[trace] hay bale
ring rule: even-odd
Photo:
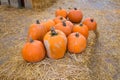
[[[88,46],[86,50],[80,54],[77,55],[73,54],[69,54],[71,53],[67,52],[64,58],[62,59],[57,60],[53,60],[49,58],[47,58],[40,62],[36,63],[28,63],[22,59],[21,54],[21,52],[19,52],[20,54],[13,55],[10,59],[10,60],[5,62],[0,68],[0,79],[13,80],[13,79],[20,80],[47,80],[49,79],[54,80],[58,79],[69,80],[78,79],[83,80],[89,80],[90,78],[90,76],[88,76],[90,71],[87,66],[88,62],[92,52],[93,52],[94,47],[96,39],[95,35],[91,31],[90,36],[88,39]],[[23,45],[24,44],[20,44],[19,46],[20,50],[21,48]]]
[[[55,2],[57,1],[55,0],[25,0],[25,7],[28,8],[40,9],[43,8],[43,9],[50,6],[51,5]]]

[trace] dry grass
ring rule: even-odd
[[[63,79],[67,80],[66,79],[70,80],[71,78],[71,80],[76,79],[82,79],[86,80],[90,79],[89,72],[90,71],[87,66],[89,58],[90,58],[91,54],[91,49],[92,51],[94,44],[95,46],[94,40],[95,42],[95,37],[94,33],[91,33],[91,35],[88,42],[88,46],[86,50],[87,51],[82,52],[82,54],[77,54],[79,55],[69,54],[71,53],[67,52],[64,58],[59,60],[54,60],[47,58],[46,57],[43,61],[36,63],[28,63],[26,62],[22,59],[20,51],[19,50],[19,54],[15,54],[11,56],[9,61],[6,61],[2,66],[1,64],[0,71],[0,79],[4,79],[11,80],[15,79],[18,80],[31,80],[31,79],[35,80],[39,79],[40,80],[40,79],[44,80],[51,79],[53,80],[58,79]],[[24,45],[20,43],[20,45],[18,45],[19,49]],[[16,50],[18,49],[13,49]]]
[[[54,7],[48,9],[43,12],[39,12],[30,10],[22,9],[9,8],[1,6],[0,7],[0,79],[3,80],[14,80],[12,79],[19,80],[49,80],[47,79],[56,80],[62,79],[65,80],[119,80],[120,78],[120,58],[119,51],[120,53],[119,47],[120,43],[119,42],[120,38],[120,34],[119,29],[120,31],[120,25],[119,21],[120,11],[116,5],[111,2],[109,4],[113,5],[111,6],[113,7],[106,5],[105,4],[108,4],[106,0],[106,2],[102,7],[105,6],[105,10],[101,10],[101,9],[102,8],[97,6],[95,9],[92,7],[94,2],[88,1],[90,2],[84,2],[89,0],[80,0],[82,1],[80,4],[78,0],[74,0],[71,4],[69,0],[65,1],[64,0],[64,4],[61,2],[57,3]],[[98,25],[98,31],[100,34],[100,36],[95,36],[94,32],[90,32],[90,35],[88,39],[88,45],[86,49],[82,54],[74,55],[67,52],[64,58],[59,60],[53,60],[46,57],[43,61],[36,63],[28,63],[23,60],[21,54],[21,50],[26,40],[27,32],[28,28],[31,23],[35,22],[36,18],[41,20],[53,18],[53,13],[56,8],[61,6],[66,8],[66,6],[69,7],[73,7],[72,4],[77,4],[79,8],[80,7],[81,7],[85,15],[83,16],[87,17],[90,16],[95,18],[96,21],[97,19]],[[108,9],[111,8],[112,10]],[[83,6],[86,5],[88,6]]]
[[[94,33],[90,31],[90,35],[88,39],[88,46],[87,48],[82,54],[74,55],[67,52],[64,58],[59,60],[53,60],[46,57],[43,61],[36,63],[28,63],[25,61],[23,59],[21,55],[21,50],[26,40],[27,32],[29,25],[35,21],[37,19],[41,19],[43,18],[38,15],[42,15],[38,12],[36,12],[32,13],[32,10],[28,10],[22,9],[18,10],[14,8],[12,8],[0,7],[0,11],[2,11],[1,15],[3,16],[1,20],[3,21],[1,22],[0,23],[1,27],[0,28],[1,33],[0,40],[1,38],[0,49],[1,53],[0,54],[0,79],[7,80],[14,80],[12,79],[21,80],[31,80],[31,79],[35,80],[39,79],[37,80],[43,79],[41,80],[53,79],[51,80],[58,79],[66,79],[70,80],[77,79],[82,79],[86,80],[90,79],[90,78],[89,74],[90,70],[88,67],[88,62],[91,55],[91,53],[95,44],[95,40],[96,38]],[[6,16],[10,14],[12,15],[10,16]],[[11,11],[13,12],[8,12]],[[10,11],[7,11],[8,10]],[[5,41],[7,42],[4,42]]]
[[[57,1],[55,0],[32,0],[33,8],[36,9],[44,9],[50,6],[51,5]]]

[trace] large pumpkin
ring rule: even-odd
[[[65,35],[62,31],[58,30],[54,30],[54,28],[51,28],[51,32],[50,30],[45,36],[44,39],[44,43],[47,51],[48,57],[49,57],[53,59],[58,59],[63,58],[66,51],[67,41],[67,39]]]
[[[56,24],[60,23],[66,20],[65,18],[61,16],[58,16],[54,18],[55,25]]]
[[[77,32],[81,33],[84,37],[86,37],[87,40],[89,33],[88,27],[86,25],[82,24],[78,25],[75,25],[73,28],[73,32]]]
[[[36,24],[32,24],[29,29],[28,36],[28,41],[30,37],[31,38],[35,40],[43,40],[44,35],[48,32],[47,31],[46,27],[45,27],[41,24],[40,23],[38,19],[36,22]]]
[[[68,37],[68,51],[72,53],[76,53],[74,54],[80,53],[85,50],[86,46],[86,42],[87,44],[86,39],[82,34],[81,34],[77,32],[73,32],[75,33],[71,33]]]
[[[30,41],[26,43],[25,44],[22,50],[22,53],[23,59],[29,62],[37,62],[42,60],[45,56],[45,49],[43,43],[41,41],[35,40],[30,39]]]
[[[97,29],[97,25],[96,21],[92,18],[86,18],[83,22],[83,24],[87,25],[88,29],[91,30],[95,31]]]
[[[75,7],[72,11],[71,9],[68,15],[69,20],[74,23],[78,23],[81,22],[81,21],[83,17],[83,15],[81,11],[76,8]]]
[[[58,16],[63,16],[61,17],[67,18],[67,12],[64,8],[63,10],[61,7],[55,11],[56,18]]]
[[[70,26],[65,23],[67,22],[63,21],[62,23],[59,23],[55,25],[55,29],[63,31],[66,35],[67,36],[70,34],[72,30]]]

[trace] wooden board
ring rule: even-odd
[[[19,8],[20,6],[20,0],[10,0],[10,5],[13,7]]]

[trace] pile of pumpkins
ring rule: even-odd
[[[87,45],[87,40],[89,33],[90,29],[91,30],[95,31],[97,27],[97,25],[96,21],[92,18],[87,18],[81,22],[83,17],[83,13],[78,9],[76,8],[72,9],[68,12],[64,9],[60,8],[55,11],[55,16],[56,16],[52,21],[51,19],[45,22],[39,22],[39,20],[36,20],[36,23],[32,24],[31,25],[29,29],[28,34],[27,41],[22,49],[22,55],[24,60],[28,62],[36,62],[40,61],[44,59],[46,55],[50,58],[53,59],[58,59],[63,58],[67,50],[68,51],[72,54],[74,53],[75,54],[82,53],[80,52],[84,51]]]

